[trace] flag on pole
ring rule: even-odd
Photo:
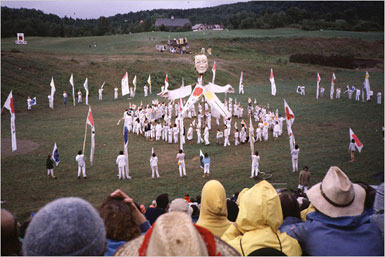
[[[350,141],[350,143],[353,138],[355,141],[355,145],[357,148],[360,153],[363,147],[363,144],[362,143],[358,138],[354,132],[353,132],[351,128],[349,128]]]
[[[290,127],[293,125],[295,118],[295,116],[293,112],[285,100],[284,98],[284,105],[286,120],[287,126]]]
[[[167,90],[169,85],[168,74],[166,74],[165,83],[165,90]]]
[[[270,77],[271,87],[271,93],[274,97],[276,94],[276,88],[275,81],[273,73],[273,69],[271,69]]]
[[[132,179],[131,178],[129,175],[129,171],[128,154],[128,129],[125,125],[124,130],[124,154],[126,158],[126,174],[128,179]]]
[[[12,91],[11,91],[4,104],[3,108],[5,108],[9,110],[10,111],[11,119],[11,131],[12,147],[12,151],[16,151],[17,149],[16,135],[15,122],[15,113],[13,96]]]
[[[214,84],[216,72],[216,63],[215,60],[212,68],[213,77],[212,75],[212,83]]]
[[[251,118],[251,117],[250,115],[249,129],[250,145],[251,155],[255,154],[254,153],[254,130]]]
[[[85,104],[88,105],[88,97],[89,93],[88,86],[88,79],[86,76],[86,79],[83,85],[86,91],[86,95]]]
[[[152,155],[154,152],[154,147],[152,147]]]
[[[241,85],[243,85],[243,71],[242,71],[240,76],[239,89],[239,95],[241,92]]]
[[[54,82],[53,77],[51,77],[51,81],[50,84],[51,88],[51,92],[49,100],[49,106],[52,110],[54,107],[54,95],[56,91],[55,85]]]
[[[126,72],[122,79],[121,84],[122,96],[129,94],[128,78],[128,76],[127,72]]]
[[[287,126],[288,134],[289,136],[289,140],[290,152],[294,149],[295,145],[295,139],[291,126]]]
[[[364,84],[364,88],[366,91],[366,101],[369,101],[371,96],[370,86],[369,79],[369,73],[366,71],[365,79]]]
[[[72,87],[72,90],[73,102],[74,107],[76,105],[75,102],[75,93],[74,86],[73,75],[71,72],[71,76],[69,81]]]
[[[321,79],[319,74],[317,71],[317,82],[316,95],[316,99],[320,98],[319,97],[319,86]]]
[[[91,106],[89,106],[89,109],[87,117],[87,124],[91,126],[91,144],[90,157],[90,161],[91,167],[93,164],[94,155],[95,143],[95,129],[93,117],[92,113]]]
[[[204,157],[203,153],[200,149],[200,168],[203,169],[204,169],[203,159]]]
[[[331,82],[330,95],[330,99],[333,100],[334,91],[334,87],[336,78],[335,74],[333,73]]]
[[[152,93],[152,86],[151,81],[151,77],[150,73],[147,81],[147,82],[149,85],[149,91],[151,95]]]
[[[136,92],[136,79],[137,81],[136,76],[135,74],[133,81],[134,88],[134,92]]]
[[[57,167],[60,162],[60,159],[56,143],[55,141],[51,157],[53,161],[54,160],[56,164],[56,165]]]
[[[105,81],[104,81],[100,88],[102,90],[104,90]]]
[[[31,98],[30,106],[36,105],[37,103],[36,97],[35,96],[32,100]]]

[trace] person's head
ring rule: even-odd
[[[80,149],[78,152],[78,155],[81,155],[82,153],[82,151]]]
[[[123,155],[124,154],[122,150],[121,152],[120,150],[119,155]]]
[[[353,139],[350,141],[353,143],[355,143],[355,140]]]
[[[169,198],[167,193],[159,195],[156,199],[157,207],[158,208],[166,210],[168,208],[169,202]]]
[[[183,153],[183,150],[181,149],[180,148],[179,153]]]
[[[304,166],[303,169],[303,170],[308,171],[308,166]]]
[[[195,68],[198,74],[202,74],[206,72],[208,68],[208,63],[207,56],[203,54],[201,55],[197,55],[196,54],[194,64],[195,62]]]
[[[283,219],[290,216],[291,217],[295,217],[299,219],[302,217],[300,217],[299,204],[294,194],[290,192],[283,192],[285,193],[280,194],[280,198],[283,216]]]
[[[50,154],[49,153],[47,158],[50,159],[51,159],[52,155]]]
[[[133,215],[133,208],[129,203],[124,202],[122,198],[114,197],[107,197],[102,204],[99,209],[99,213],[104,222],[106,233],[106,238],[117,241],[128,241],[138,237],[141,233],[138,225],[136,225]]]
[[[1,255],[21,255],[21,250],[22,246],[20,241],[18,239],[18,225],[16,217],[13,214],[8,211],[2,208],[1,213]]]
[[[152,156],[155,157],[156,157],[155,151],[153,154],[152,152]]]
[[[169,207],[168,212],[173,212],[177,211],[186,213],[187,214],[191,217],[191,215],[193,211],[192,207],[189,206],[188,202],[184,199],[180,198],[176,198],[171,202]]]
[[[364,203],[365,208],[369,209],[373,207],[374,199],[375,201],[376,190],[368,184],[364,182],[360,181],[356,181],[353,183],[359,184],[365,190],[366,194],[365,201],[365,205]]]
[[[299,147],[296,143],[295,148],[296,149],[300,148]]]
[[[92,205],[83,199],[75,197],[70,197],[66,198],[61,198],[49,203],[39,210],[32,220],[27,230],[23,244],[23,251],[25,255],[38,255],[42,256],[57,255],[86,255],[90,256],[95,255],[103,255],[105,248],[105,240],[106,242],[104,223],[98,213]]]
[[[258,156],[259,155],[258,151],[255,151],[255,155]]]
[[[351,183],[347,175],[337,166],[331,166],[321,182],[313,186],[307,191],[307,195],[310,201],[318,211],[329,217],[334,218],[345,216],[355,216],[359,215],[363,212],[366,194],[364,188],[357,184]]]
[[[208,153],[206,153],[203,155],[207,158],[208,157]]]

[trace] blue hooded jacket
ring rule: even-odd
[[[287,234],[298,240],[303,250],[304,254],[320,256],[339,256],[343,255],[354,256],[367,256],[371,255],[384,256],[384,245],[380,231],[375,223],[370,220],[370,216],[364,211],[361,215],[355,216],[349,216],[334,218],[329,217],[317,211],[307,214],[307,221],[303,223],[299,223],[292,225],[286,230]]]

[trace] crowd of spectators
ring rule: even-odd
[[[124,192],[119,189],[108,195],[97,209],[88,202],[78,197],[59,198],[44,206],[21,226],[14,215],[5,209],[1,209],[1,255],[72,255],[139,256],[162,255],[187,256],[196,255],[203,256],[221,255],[228,256],[271,255],[275,256],[328,255],[340,256],[355,255],[367,256],[371,255],[384,256],[384,183],[373,187],[362,182],[352,183],[346,174],[338,167],[330,167],[322,181],[314,185],[305,193],[288,189],[276,189],[266,180],[259,181],[252,188],[245,188],[226,199],[226,190],[218,180],[210,180],[205,183],[199,196],[192,198],[187,194],[183,197],[170,200],[168,193],[161,194],[147,208],[137,203]]]

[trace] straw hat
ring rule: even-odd
[[[115,252],[114,256],[208,256],[222,254],[220,255],[235,256],[240,256],[240,254],[233,248],[219,238],[214,236],[211,232],[204,228],[193,224],[191,218],[186,214],[182,212],[172,212],[161,215],[146,234],[128,242],[121,247]]]
[[[328,171],[321,183],[316,184],[307,191],[307,195],[311,202],[317,210],[326,215],[333,218],[344,216],[355,216],[359,215],[363,212],[366,193],[365,191],[360,185],[351,183],[351,182],[345,173],[337,166],[332,166]]]

